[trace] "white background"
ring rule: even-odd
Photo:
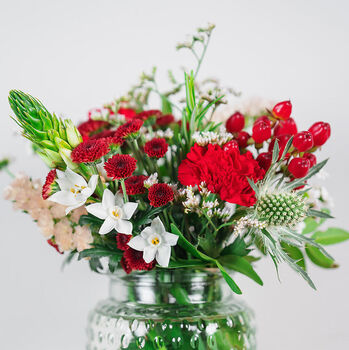
[[[308,128],[314,121],[325,120],[332,124],[332,136],[319,158],[332,157],[327,169],[330,174],[327,186],[335,200],[335,219],[332,224],[347,227],[348,117],[349,7],[347,1],[298,0],[288,1],[205,1],[155,1],[68,0],[54,1],[2,0],[0,6],[0,129],[1,155],[15,155],[14,171],[23,170],[35,177],[44,177],[46,170],[39,160],[30,158],[26,142],[14,135],[15,125],[10,119],[7,95],[11,88],[20,89],[40,98],[50,110],[66,115],[77,121],[84,118],[88,109],[109,101],[128,89],[136,80],[141,71],[156,64],[162,71],[193,63],[187,54],[174,52],[175,43],[183,39],[197,27],[209,21],[218,24],[200,76],[217,76],[226,84],[242,91],[244,96],[257,95],[278,100],[291,98],[294,106],[294,115],[301,128]],[[85,263],[74,263],[62,274],[60,267],[62,259],[49,248],[28,216],[12,211],[10,202],[0,201],[1,224],[0,245],[0,348],[8,350],[38,349],[59,350],[84,349],[84,327],[88,310],[99,300],[107,295],[107,280],[88,271]],[[344,244],[330,249],[342,266],[336,271],[326,271],[310,266],[310,272],[318,288],[316,292],[310,289],[303,280],[286,267],[281,269],[282,284],[278,282],[271,262],[267,260],[259,264],[258,271],[265,281],[264,288],[238,276],[243,292],[243,297],[257,313],[259,349],[264,350],[331,350],[349,349],[348,315],[349,245]],[[0,185],[3,189],[10,180],[5,174],[0,174]]]

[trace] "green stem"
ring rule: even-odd
[[[123,193],[124,199],[124,201],[125,203],[129,201],[128,196],[126,190],[125,181],[124,179],[120,179],[120,181]]]
[[[6,167],[2,169],[10,176],[10,177],[15,178],[15,175],[10,171],[8,167]]]

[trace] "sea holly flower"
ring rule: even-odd
[[[87,199],[94,193],[97,183],[98,179],[98,175],[92,175],[88,183],[86,181],[82,176],[72,171],[71,169],[67,168],[65,172],[57,170],[57,177],[56,182],[58,183],[60,190],[49,197],[48,200],[64,205],[68,206],[66,209],[66,214],[75,209],[84,205]]]
[[[133,227],[132,223],[129,221],[132,216],[137,209],[138,203],[130,202],[124,203],[122,195],[118,193],[119,194],[114,195],[109,189],[105,189],[103,194],[102,203],[95,203],[87,206],[86,208],[89,213],[105,221],[99,229],[99,234],[103,235],[108,233],[114,229],[120,233],[131,235]]]
[[[139,251],[143,251],[143,258],[146,263],[149,263],[155,259],[160,266],[164,267],[168,266],[171,254],[171,246],[176,245],[178,240],[178,236],[172,233],[166,232],[165,228],[159,217],[155,217],[157,218],[153,219],[151,225],[146,227],[138,236],[132,238],[128,244],[132,248]]]

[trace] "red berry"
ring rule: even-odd
[[[330,124],[323,122],[316,122],[308,129],[309,131],[313,136],[314,142],[314,146],[321,146],[327,141],[331,134],[331,129]]]
[[[310,153],[304,153],[303,158],[308,159],[310,163],[310,167],[314,167],[312,166],[316,165],[317,161],[316,156],[314,154]]]
[[[254,124],[256,124],[261,121],[263,121],[269,124],[270,126],[271,124],[271,122],[268,116],[264,115],[259,117],[255,120]]]
[[[312,148],[314,145],[313,135],[308,131],[304,131],[297,133],[294,137],[293,141],[293,145],[298,151],[303,152],[304,152]]]
[[[232,140],[228,142],[223,146],[223,150],[227,152],[232,151],[236,149],[237,150],[239,150],[239,145],[237,141],[236,140]]]
[[[289,172],[296,178],[301,178],[307,175],[308,172],[310,168],[310,162],[308,159],[302,158],[298,158],[298,157],[292,159],[289,164],[288,167]]]
[[[274,107],[272,111],[273,116],[278,119],[285,120],[289,119],[290,116],[292,111],[292,105],[290,101],[282,101],[284,102],[277,103]]]
[[[256,159],[260,167],[266,171],[268,170],[271,164],[272,160],[272,152],[262,152],[264,153],[260,153]]]
[[[245,119],[243,115],[239,112],[235,112],[234,114],[230,116],[226,123],[226,127],[228,132],[232,133],[236,132],[240,132],[244,127],[245,125]]]
[[[265,141],[271,137],[271,129],[270,125],[266,122],[262,120],[255,124],[254,125],[252,131],[252,136],[256,143],[259,144],[263,143]]]
[[[240,148],[246,148],[247,146],[248,140],[249,140],[251,136],[246,132],[244,131],[240,131],[242,132],[239,132],[237,137],[236,140],[237,141]]]
[[[288,118],[290,119],[279,121],[277,124],[274,129],[274,136],[289,135],[294,135],[298,132],[296,123],[295,122],[293,118]]]

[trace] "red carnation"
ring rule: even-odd
[[[144,182],[148,177],[144,175],[135,175],[126,179],[125,182],[126,191],[128,195],[134,195],[141,194],[145,192]]]
[[[136,162],[138,161],[129,155],[117,154],[112,157],[105,163],[104,168],[107,172],[107,176],[113,178],[114,180],[117,179],[123,179],[128,177],[132,175],[136,168]]]
[[[149,157],[153,157],[160,158],[164,156],[168,149],[168,144],[167,144],[165,139],[163,138],[155,138],[145,143],[144,150],[144,151]]]
[[[118,249],[123,250],[129,249],[128,243],[132,237],[132,235],[122,234],[123,233],[119,233],[116,235],[117,247]]]
[[[133,270],[144,270],[149,271],[153,269],[155,267],[156,263],[155,259],[151,262],[150,263],[146,263],[143,258],[143,253],[144,252],[135,250],[129,247],[129,248],[124,251],[124,254],[122,259],[121,260],[121,264],[126,273],[130,273]]]
[[[64,253],[60,251],[58,245],[55,243],[53,238],[50,239],[49,240],[48,238],[47,243],[55,249],[59,254],[63,254]]]
[[[160,207],[165,205],[169,202],[173,200],[174,196],[174,195],[173,191],[169,185],[162,183],[152,185],[149,189],[148,195],[148,199],[150,200],[150,205],[154,207]]]
[[[174,116],[172,114],[168,114],[166,115],[162,115],[156,119],[156,124],[160,126],[165,126],[170,124],[174,122],[175,120]]]
[[[137,114],[135,117],[136,118],[144,121],[148,119],[153,116],[158,117],[162,115],[162,112],[159,110],[149,110],[147,111],[143,111]]]
[[[120,146],[123,144],[124,140],[120,137],[116,135],[116,131],[110,130],[105,130],[103,131],[90,137],[90,139],[101,139],[108,143],[108,145],[116,145]]]
[[[86,141],[81,143],[76,147],[74,149],[71,154],[71,158],[74,163],[90,163],[95,161],[99,159],[103,156],[107,154],[110,150],[108,143],[102,139],[90,139]]]
[[[135,110],[128,108],[119,108],[118,113],[119,114],[124,115],[126,120],[130,120],[134,118],[136,115],[136,114]]]
[[[118,127],[120,128],[118,128],[116,131],[115,136],[122,138],[125,138],[133,134],[136,134],[140,129],[143,124],[143,121],[138,119],[133,119]]]
[[[254,192],[247,180],[249,178],[256,182],[264,177],[265,172],[258,164],[249,151],[241,155],[237,149],[230,149],[229,152],[223,150],[220,146],[209,144],[206,148],[195,144],[187,155],[187,159],[183,160],[178,169],[178,178],[181,183],[186,186],[200,185],[201,182],[205,182],[208,189],[213,193],[218,193],[222,200],[244,206],[251,206],[255,204],[256,200]]]
[[[81,123],[78,127],[78,129],[80,133],[83,137],[86,136],[91,136],[91,135],[100,131],[102,131],[103,128],[107,128],[111,126],[108,122],[100,120],[93,120],[91,119],[83,123]]]
[[[47,176],[44,184],[42,190],[42,197],[45,201],[50,195],[54,194],[53,193],[56,186],[58,191],[58,187],[55,181],[57,176],[57,174],[56,169],[54,169],[50,171]]]

